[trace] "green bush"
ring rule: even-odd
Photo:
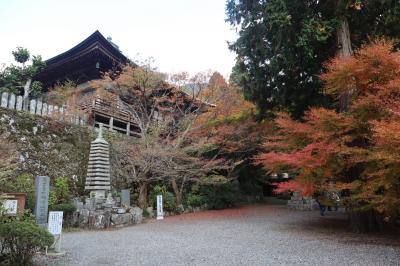
[[[72,214],[76,209],[75,205],[74,205],[71,203],[60,203],[62,204],[53,205],[50,209],[50,210],[55,211],[63,211],[65,216],[66,213],[67,214]]]
[[[71,196],[70,189],[69,179],[65,177],[59,177],[55,179],[54,185],[50,191],[49,200],[49,207],[52,208],[56,205],[69,202]]]
[[[227,183],[217,184],[202,185],[199,190],[199,193],[203,198],[209,209],[221,209],[235,206],[238,201],[240,197],[239,187],[237,182],[225,182]]]
[[[45,229],[38,226],[33,222],[31,221],[10,220],[0,224],[0,246],[1,256],[7,260],[1,263],[7,263],[11,265],[26,265],[30,263],[32,258],[35,253],[46,246],[51,246],[54,240],[52,235]]]
[[[163,208],[165,211],[174,212],[176,209],[176,203],[175,199],[174,194],[167,190],[166,186],[163,186],[158,185],[154,186],[150,194],[149,203],[151,207],[152,205],[155,209],[157,204],[156,199],[157,195],[162,195],[163,197]]]
[[[147,218],[151,216],[151,215],[146,208],[144,209],[143,210],[143,217]]]
[[[206,202],[206,200],[204,196],[196,194],[190,193],[186,196],[186,200],[185,202],[187,206],[196,207],[198,207],[204,205]]]

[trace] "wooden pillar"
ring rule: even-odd
[[[109,124],[109,130],[112,131],[113,131],[113,117],[110,117]]]
[[[126,135],[130,136],[130,122],[128,122],[126,126]]]

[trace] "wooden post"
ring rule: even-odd
[[[126,128],[126,135],[129,136],[130,136],[130,122],[128,122]]]

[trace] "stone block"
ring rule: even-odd
[[[86,209],[81,209],[79,213],[79,217],[78,221],[79,227],[80,227],[84,228],[88,226],[89,221],[89,217],[90,211]]]
[[[132,222],[132,214],[130,213],[125,213],[123,214],[111,214],[111,221],[112,225],[121,225],[128,224]]]
[[[105,228],[107,228],[111,226],[111,210],[103,210],[103,214],[106,220],[105,221]]]
[[[122,189],[121,192],[121,205],[124,206],[130,206],[130,189]]]
[[[110,226],[110,218],[111,216],[109,212],[105,211],[91,211],[89,217],[89,223],[88,227],[91,229],[102,229],[106,228]]]
[[[42,225],[47,224],[49,196],[50,186],[50,177],[46,176],[37,176],[35,179],[35,207],[34,212],[37,225],[38,224]]]
[[[91,211],[97,210],[96,209],[96,202],[95,198],[86,198],[85,203],[85,208]]]
[[[73,200],[73,204],[75,207],[77,211],[78,211],[84,208],[84,205],[82,201],[78,198],[74,198]]]
[[[72,224],[70,225],[74,226],[72,227],[79,226],[79,223],[80,211],[76,210],[78,211],[75,211],[72,215]]]
[[[131,212],[132,218],[132,223],[134,224],[138,224],[142,222],[143,218],[143,210],[141,208],[137,207],[134,207],[129,210],[130,214]]]

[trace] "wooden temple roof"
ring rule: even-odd
[[[46,67],[34,77],[34,79],[43,82],[45,89],[59,82],[67,80],[71,80],[78,84],[101,77],[101,73],[118,67],[129,62],[129,61],[121,52],[115,44],[105,38],[97,29],[93,34],[74,47],[67,51],[45,61]]]

